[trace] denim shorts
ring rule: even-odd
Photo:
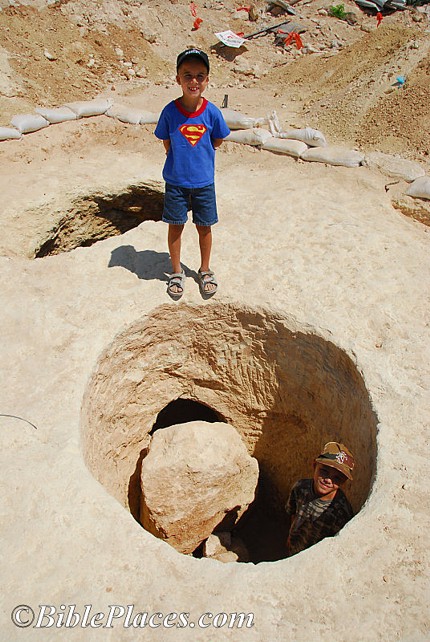
[[[165,188],[164,210],[163,212],[162,221],[171,224],[181,225],[186,223],[188,219],[187,212],[191,210],[193,223],[200,226],[211,226],[218,222],[215,191],[215,186],[213,184],[200,188],[187,188],[176,186],[166,183]]]

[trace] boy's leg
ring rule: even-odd
[[[194,221],[199,237],[201,260],[199,272],[210,272],[210,261],[212,246],[212,226],[218,222],[215,189],[214,183],[205,187],[195,190],[192,196],[193,223]],[[202,288],[206,294],[213,294],[217,289],[217,284],[213,274],[208,274],[203,276]]]
[[[210,260],[212,245],[212,231],[211,226],[207,226],[195,225],[199,236],[200,253],[201,257],[200,272],[206,272],[210,271]],[[204,284],[204,291],[208,293],[214,292],[217,288],[216,284],[209,281]]]
[[[212,245],[212,231],[211,226],[205,226],[195,225],[199,236],[199,242],[200,252],[201,258],[200,271],[209,271],[210,260]]]
[[[181,267],[180,259],[181,249],[181,236],[185,225],[169,224],[168,233],[168,247],[171,261],[172,265],[172,273],[181,273],[182,268]],[[178,293],[182,290],[175,285],[171,285],[171,289],[173,293]]]
[[[182,188],[165,183],[165,191],[164,206],[162,220],[169,225],[168,232],[168,247],[173,269],[173,273],[181,273],[180,259],[181,247],[181,236],[188,217],[187,213],[189,197],[187,191]]]

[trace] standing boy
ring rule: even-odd
[[[187,213],[191,208],[199,239],[201,262],[198,274],[200,289],[203,296],[211,296],[217,291],[217,282],[210,268],[210,259],[212,244],[212,235],[211,226],[218,222],[214,182],[215,151],[230,132],[219,109],[203,97],[209,78],[209,60],[207,54],[195,48],[180,53],[177,58],[177,74],[176,79],[182,90],[182,96],[168,104],[161,113],[155,132],[156,137],[163,141],[167,156],[163,171],[163,177],[165,181],[165,199],[162,221],[169,223],[168,238],[168,245],[172,266],[172,273],[169,278],[168,294],[178,300],[184,292],[185,274],[180,262],[181,237],[187,218]]]
[[[309,547],[327,537],[335,535],[354,515],[350,504],[340,487],[349,479],[352,480],[352,472],[355,464],[353,456],[349,450],[342,444],[335,442],[329,442],[324,447],[323,451],[315,460],[313,464],[314,471],[312,479],[303,479],[296,482],[291,491],[286,507],[286,511],[291,517],[291,523],[287,542],[288,556],[293,555]]]

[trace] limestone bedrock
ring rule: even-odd
[[[142,462],[141,479],[142,496],[141,511],[142,524],[149,532],[166,541],[182,553],[191,553],[222,523],[222,530],[229,530],[235,525],[253,500],[258,480],[258,461],[249,455],[246,447],[235,428],[223,422],[208,423],[200,420],[171,426],[156,431],[152,439],[148,455]]]
[[[429,622],[428,596],[429,522],[426,479],[428,475],[429,357],[428,291],[430,260],[428,228],[399,214],[384,188],[387,178],[364,167],[353,169],[301,163],[256,151],[227,153],[221,146],[218,157],[217,192],[220,222],[214,230],[213,267],[220,285],[215,300],[202,302],[195,274],[200,256],[194,227],[185,226],[181,256],[187,275],[184,298],[178,303],[168,300],[164,272],[169,270],[165,225],[154,221],[94,245],[32,261],[4,251],[0,257],[1,289],[2,384],[0,398],[1,411],[30,420],[38,430],[17,419],[2,416],[0,435],[2,536],[0,626],[3,640],[146,640],[203,641],[380,642],[428,640]],[[212,406],[233,425],[249,426],[249,408],[267,435],[259,447],[259,464],[267,462],[287,491],[286,458],[292,463],[287,477],[309,474],[315,452],[338,425],[330,420],[338,417],[345,429],[351,422],[350,403],[340,407],[330,399],[352,398],[354,390],[330,360],[305,360],[318,366],[314,376],[274,340],[280,333],[284,344],[294,345],[293,332],[300,332],[298,346],[323,348],[329,341],[347,374],[349,360],[358,368],[377,418],[377,462],[363,507],[340,533],[291,558],[272,563],[228,564],[183,555],[142,528],[124,507],[123,495],[145,442],[141,434],[146,426],[149,432],[161,408],[182,394]],[[2,221],[8,208],[13,211],[1,233],[19,243],[23,235],[34,248],[33,218],[20,225],[20,214],[47,190],[56,201],[79,181],[92,194],[101,178],[107,183],[159,179],[164,153],[160,147],[150,156],[145,146],[143,154],[89,151],[83,160],[69,151],[66,162],[22,163],[13,174],[2,167],[3,200]],[[11,619],[12,608],[22,604],[78,605],[93,604],[93,612],[108,612],[109,606],[135,604],[135,612],[189,612],[196,628],[145,630],[88,628],[17,631]],[[249,358],[256,367],[245,368],[234,340],[221,352],[212,338],[222,320],[219,336],[235,339],[249,323],[255,327],[258,309],[266,310],[263,337],[258,323]],[[200,613],[254,612],[254,626],[245,630],[198,628]],[[361,417],[357,415],[353,430],[340,433],[357,457],[357,471],[347,496],[367,485],[359,479],[366,461]],[[311,440],[303,430],[304,448],[287,449],[290,430],[274,430],[276,417],[263,415],[274,406],[300,438],[303,425],[323,428]],[[232,390],[216,392],[219,376],[189,379],[202,352]],[[233,375],[249,371],[258,392],[256,401]],[[314,393],[315,374],[321,382],[339,382],[338,387],[315,385],[333,414],[322,414],[321,395]],[[233,302],[242,322],[226,334],[224,322],[231,323]],[[97,375],[90,414],[82,398]],[[161,339],[169,359],[164,368],[156,358]],[[145,365],[151,345],[157,378]],[[124,366],[102,356],[108,348],[123,361]],[[180,339],[190,343],[185,369],[183,359]],[[90,421],[94,431],[93,452],[87,452]],[[98,479],[109,464],[109,447],[112,451],[108,478]],[[306,396],[296,395],[304,376]],[[182,323],[188,305],[190,321],[185,330]],[[132,459],[130,442],[141,440]],[[139,353],[138,341],[152,343]],[[44,140],[44,129],[30,140]],[[269,359],[263,339],[270,337]],[[281,375],[280,392],[272,383]],[[286,453],[282,462],[270,453]],[[45,180],[35,181],[36,167]],[[252,256],[252,270],[247,269],[246,258]],[[112,266],[112,255],[123,258]]]

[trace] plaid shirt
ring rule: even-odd
[[[313,479],[305,479],[297,481],[291,491],[289,499],[286,505],[286,511],[292,518],[288,541],[288,555],[293,555],[317,543],[326,537],[333,536],[353,517],[353,512],[350,504],[342,490],[339,488],[334,498],[329,501],[322,500],[313,492]]]

